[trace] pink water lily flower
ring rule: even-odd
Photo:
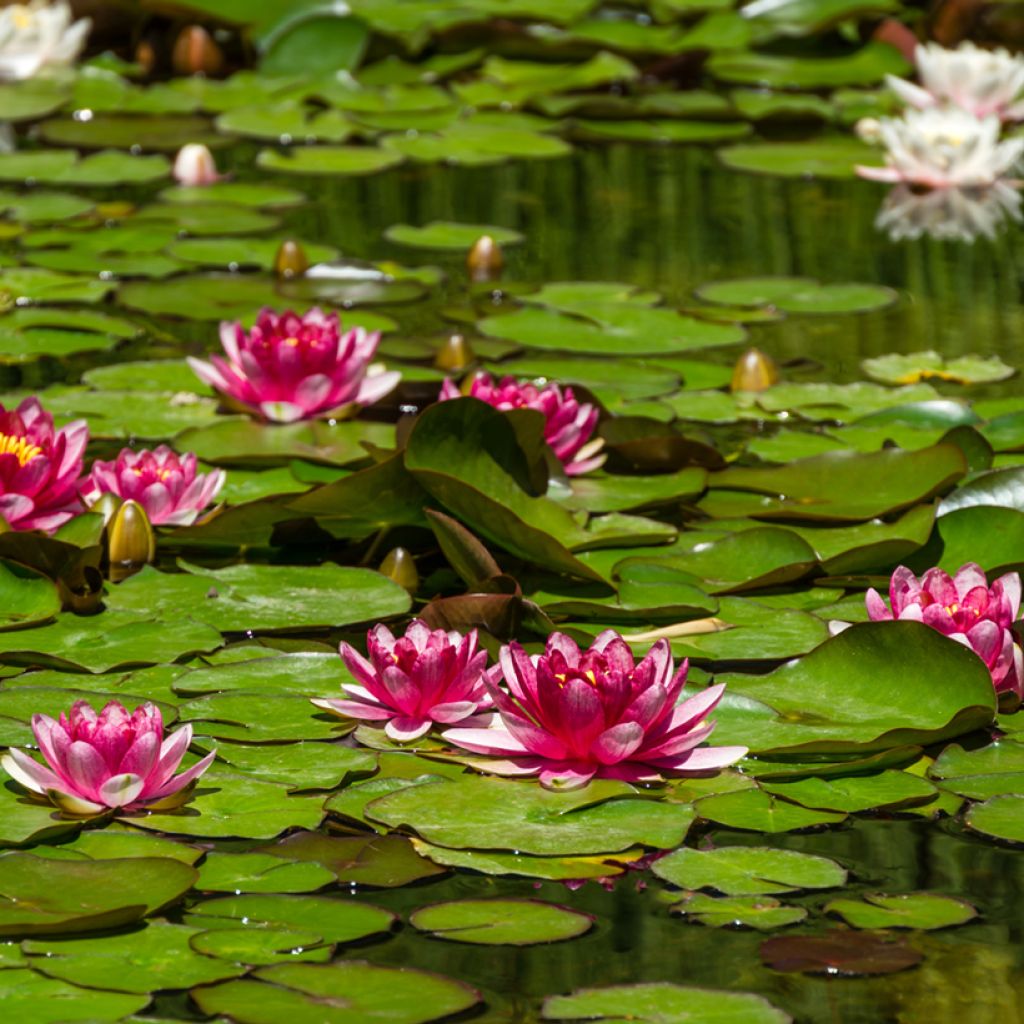
[[[614,630],[606,630],[583,652],[570,637],[556,632],[549,636],[544,653],[532,658],[515,642],[501,650],[500,663],[508,693],[488,682],[500,719],[489,728],[455,728],[444,731],[443,739],[475,753],[504,758],[489,768],[497,774],[539,775],[542,784],[551,788],[576,788],[596,776],[633,782],[658,780],[664,775],[707,772],[731,765],[748,751],[741,746],[699,747],[715,727],[706,717],[720,701],[725,685],[713,686],[676,705],[689,668],[686,660],[675,673],[668,640],[659,640],[638,664],[626,642]]]
[[[78,701],[56,721],[43,713],[32,716],[32,729],[47,765],[41,764],[19,748],[11,748],[0,761],[7,774],[34,793],[44,796],[68,815],[96,815],[114,807],[127,811],[174,808],[185,802],[194,783],[216,757],[213,752],[179,775],[174,775],[190,743],[193,729],[187,724],[166,738],[160,708],[146,702],[131,713],[117,701],[110,701],[98,714],[86,701]]]
[[[562,390],[556,382],[539,387],[532,383],[520,383],[511,377],[506,377],[496,384],[489,374],[478,374],[472,381],[467,397],[476,398],[501,411],[528,408],[538,411],[545,416],[545,439],[563,465],[567,476],[580,475],[597,468],[605,462],[606,455],[598,453],[603,446],[603,439],[591,439],[599,421],[598,409],[592,404],[578,402],[570,386]],[[464,397],[457,386],[446,377],[439,396],[441,401]]]
[[[133,500],[143,507],[153,525],[189,525],[212,502],[227,478],[223,469],[217,469],[208,474],[196,474],[197,458],[190,452],[181,458],[165,444],[151,451],[146,449],[134,450],[125,447],[114,461],[95,460],[89,475],[81,484],[82,498],[91,506],[105,493],[111,493],[125,500]]]
[[[475,629],[464,636],[456,631],[431,630],[422,620],[414,620],[398,640],[385,625],[377,625],[367,633],[368,661],[348,643],[340,643],[340,655],[359,685],[344,685],[345,699],[313,699],[313,704],[340,716],[374,722],[384,722],[386,735],[398,742],[408,742],[423,736],[434,724],[453,724],[475,719],[479,714],[490,710],[491,706],[485,683],[487,652],[477,649],[478,636]]]
[[[1021,580],[1017,572],[1004,574],[989,587],[984,571],[976,563],[965,563],[952,578],[940,568],[931,568],[919,579],[905,566],[898,567],[892,574],[889,591],[891,608],[874,588],[866,593],[866,606],[871,621],[900,620],[920,621],[973,650],[987,665],[997,692],[1011,692],[1024,698],[1024,656],[1010,628],[1018,616],[1021,598]]]
[[[43,409],[37,398],[31,397],[22,401],[16,410],[7,411],[0,403],[0,514],[12,530],[40,529],[51,532],[81,512],[83,507],[78,494],[77,484],[82,472],[83,453],[88,440],[88,426],[84,420],[77,420],[55,431],[52,415]]]
[[[325,314],[317,307],[302,316],[290,311],[278,314],[266,307],[259,314],[256,324],[247,334],[239,323],[222,322],[219,335],[227,358],[213,356],[209,362],[190,357],[188,361],[194,372],[223,396],[229,403],[274,422],[294,422],[332,413],[336,415],[346,412],[346,407],[361,407],[374,403],[396,387],[401,375],[370,364],[380,342],[380,334],[355,327],[342,334],[338,314]]]

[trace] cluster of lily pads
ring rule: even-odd
[[[847,131],[861,117],[895,112],[895,93],[866,87],[910,68],[893,47],[874,41],[829,57],[788,56],[786,39],[823,33],[836,21],[899,13],[893,3],[751,4],[737,12],[655,0],[644,11],[529,0],[352,0],[350,13],[269,0],[255,12],[224,0],[175,0],[173,7],[241,23],[261,70],[141,83],[144,67],[103,56],[69,71],[83,32],[61,5],[0,11],[3,113],[18,125],[17,150],[0,156],[0,343],[6,392],[0,398],[0,741],[10,779],[0,792],[0,992],[12,1019],[40,1022],[174,1018],[197,1011],[246,1023],[356,1019],[426,1022],[487,1004],[493,1019],[535,1013],[545,1020],[815,1019],[786,973],[901,974],[915,1011],[941,1021],[965,991],[991,1017],[1014,968],[994,953],[1024,831],[1020,592],[1024,411],[997,356],[885,350],[877,339],[905,334],[908,300],[882,285],[779,276],[687,282],[670,297],[626,282],[517,280],[545,251],[506,208],[494,224],[415,217],[359,232],[363,209],[394,206],[392,167],[416,175],[417,196],[455,165],[486,168],[513,158],[606,156],[590,143],[719,143],[727,167],[846,176],[873,154]],[[841,329],[870,339],[856,354],[867,380],[823,384],[819,366],[782,357],[822,349]],[[480,957],[478,947],[573,941],[592,971],[550,946],[540,958]],[[678,967],[642,958],[687,946],[691,985],[642,981]],[[584,955],[624,942],[627,915],[651,930],[633,958]],[[710,50],[700,82],[729,90],[675,89],[675,71]],[[940,867],[922,883],[916,849],[924,841]],[[379,258],[402,250],[432,254],[436,267]],[[896,835],[915,851],[896,871]],[[23,75],[4,62],[24,43]],[[988,889],[966,890],[984,862]]]

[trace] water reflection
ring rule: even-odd
[[[892,241],[915,240],[926,236],[936,240],[972,242],[980,236],[993,240],[1008,220],[1021,221],[1021,198],[1016,185],[1006,181],[998,181],[988,187],[975,190],[952,187],[919,192],[904,184],[898,185],[889,192],[875,220],[876,228],[886,232]]]

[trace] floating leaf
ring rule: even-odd
[[[739,896],[782,893],[802,889],[836,888],[846,883],[847,873],[839,864],[829,859],[793,851],[768,847],[744,847],[736,846],[704,851],[688,848],[678,850],[654,862],[652,869],[658,877],[684,889],[711,888],[729,896]]]
[[[672,905],[671,911],[710,927],[745,927],[763,931],[789,926],[805,919],[808,912],[802,907],[786,905],[769,896],[749,896],[713,897],[703,893],[691,893],[683,900]]]
[[[928,893],[918,893],[891,895],[868,893],[862,899],[838,898],[825,905],[825,912],[836,915],[855,928],[870,929],[893,928],[932,929],[949,927],[965,923],[977,916],[977,910],[968,902],[948,896]]]
[[[628,1020],[643,1024],[786,1024],[792,1019],[758,995],[740,992],[727,992],[655,982],[651,983],[583,989],[566,996],[550,996],[544,1001],[542,1015],[547,1020],[594,1020],[614,1024]]]
[[[765,965],[779,971],[853,976],[894,973],[914,966],[922,960],[922,954],[898,940],[890,940],[867,933],[846,931],[831,931],[821,935],[780,936],[766,940],[761,946],[761,957]]]
[[[1003,380],[1013,376],[1016,370],[995,356],[982,357],[974,355],[962,356],[946,360],[937,352],[930,350],[905,354],[892,354],[863,360],[862,367],[868,376],[883,383],[897,385],[911,384],[925,379],[936,379],[966,384],[986,383]]]
[[[390,242],[406,246],[430,249],[463,251],[468,249],[483,235],[490,236],[498,245],[505,246],[520,243],[525,239],[521,233],[512,229],[487,225],[434,221],[420,227],[404,224],[393,225],[385,231],[384,236]]]
[[[561,941],[577,937],[592,928],[593,919],[589,916],[564,907],[535,900],[503,899],[465,899],[423,907],[412,913],[408,921],[414,928],[448,940],[484,945],[505,945],[520,946]]]

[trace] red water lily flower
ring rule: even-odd
[[[175,774],[191,741],[192,727],[186,724],[165,739],[161,712],[157,706],[146,702],[131,713],[117,701],[110,701],[98,714],[85,700],[73,703],[69,716],[62,713],[57,721],[42,713],[32,716],[32,730],[47,764],[41,764],[19,748],[11,748],[0,761],[7,774],[32,792],[43,796],[70,815],[96,815],[114,807],[130,812],[144,807],[166,809],[178,806],[187,799],[194,782],[209,766],[216,755],[212,752],[180,775]]]
[[[540,387],[532,383],[520,383],[511,377],[505,377],[496,385],[489,374],[478,374],[472,381],[468,396],[476,398],[501,411],[528,408],[538,411],[545,416],[545,439],[563,465],[567,476],[580,475],[597,468],[605,462],[606,455],[599,453],[603,445],[603,439],[591,439],[599,419],[598,409],[592,404],[578,402],[571,388],[562,389],[554,382]],[[464,397],[451,379],[445,379],[439,397],[441,401]]]
[[[82,471],[83,453],[88,440],[88,426],[84,420],[77,420],[59,429],[54,428],[53,417],[43,409],[37,398],[31,397],[22,401],[16,410],[7,410],[0,403],[0,514],[12,530],[40,529],[51,532],[82,511],[83,507],[78,495],[77,484]]]
[[[195,373],[232,403],[274,422],[292,422],[345,411],[345,407],[369,405],[383,397],[399,383],[400,374],[369,365],[380,342],[380,334],[355,327],[342,334],[338,316],[314,308],[302,316],[290,311],[279,314],[264,307],[248,334],[239,323],[221,323],[220,336],[227,358],[214,355],[209,362],[190,357],[188,361]]]
[[[348,643],[340,643],[340,655],[359,685],[344,684],[345,699],[313,699],[312,704],[341,716],[385,724],[385,733],[396,742],[408,742],[423,736],[433,725],[463,722],[491,709],[485,684],[487,651],[477,649],[477,631],[473,630],[464,636],[456,631],[431,630],[422,620],[414,620],[398,640],[385,625],[377,625],[367,633],[368,661]]]
[[[91,506],[105,493],[111,493],[125,500],[135,500],[144,510],[153,525],[190,525],[213,500],[225,482],[225,470],[217,469],[208,474],[197,474],[197,457],[190,452],[181,458],[165,444],[153,450],[124,448],[114,461],[95,460],[88,478],[81,483],[82,498]]]
[[[741,746],[699,747],[715,727],[706,718],[720,700],[725,686],[713,686],[676,705],[689,667],[685,660],[676,672],[667,640],[659,640],[638,664],[628,644],[612,629],[601,633],[585,652],[568,636],[556,632],[549,636],[544,654],[531,658],[517,642],[501,650],[500,663],[508,693],[489,681],[489,688],[500,718],[489,728],[453,728],[442,733],[445,740],[473,752],[506,759],[489,766],[496,774],[539,775],[543,786],[574,789],[594,777],[615,778],[632,782],[657,780],[666,775],[713,771],[736,762],[748,751]]]
[[[872,621],[901,620],[920,621],[973,650],[987,665],[997,692],[1012,692],[1024,698],[1024,657],[1011,628],[1018,615],[1021,598],[1020,574],[1014,572],[1003,575],[990,586],[981,567],[974,563],[965,563],[952,578],[940,568],[929,569],[919,580],[909,568],[900,565],[892,574],[889,591],[891,608],[874,588],[866,593],[866,607]]]

